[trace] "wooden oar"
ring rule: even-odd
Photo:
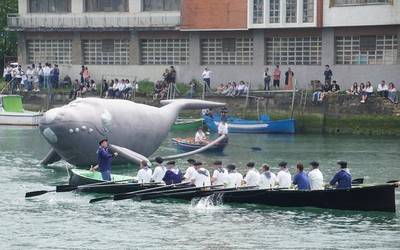
[[[82,188],[96,186],[100,186],[105,185],[122,182],[134,180],[132,179],[125,179],[127,180],[114,181],[110,181],[98,183],[89,184],[80,186],[62,185],[56,186],[56,189],[54,190],[43,190],[28,192],[25,194],[25,198],[28,198],[42,195],[47,193],[56,192],[68,192],[73,191],[77,189]]]
[[[164,186],[151,188],[137,191],[127,193],[119,194],[116,195],[133,195],[142,193],[147,192],[153,191],[166,189],[180,186],[189,184],[191,182],[183,182],[183,183],[167,185]],[[114,199],[115,194],[114,196],[101,197],[92,199],[88,202],[90,203],[93,203],[98,202],[104,200],[109,200]]]
[[[353,179],[352,181],[352,185],[363,184],[364,182],[364,178],[356,178],[358,179]]]

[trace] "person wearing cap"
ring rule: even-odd
[[[340,169],[335,175],[331,181],[330,180],[330,185],[333,186],[337,185],[336,186],[337,189],[347,189],[351,188],[352,177],[347,167],[347,162],[345,161],[339,161],[337,163]]]
[[[174,184],[181,183],[183,178],[182,173],[179,168],[176,167],[176,165],[175,161],[169,161],[167,164],[167,166],[168,170],[167,170],[163,179],[167,186],[168,185]]]
[[[191,181],[193,175],[196,171],[194,167],[194,163],[197,162],[193,159],[188,159],[187,162],[189,163],[189,167],[186,170],[186,171],[184,175],[184,179],[188,181]]]
[[[151,181],[152,175],[152,171],[149,167],[146,161],[141,161],[140,168],[140,169],[138,172],[136,177],[138,181],[138,183],[150,183]]]
[[[227,166],[228,172],[227,179],[226,188],[231,188],[240,187],[243,181],[243,178],[242,174],[236,171],[236,167],[234,164],[230,164]]]
[[[160,157],[156,157],[155,160],[158,165],[155,167],[151,180],[152,182],[156,182],[157,183],[162,182],[167,170],[167,168],[161,163],[163,163],[163,159]]]
[[[112,158],[118,156],[118,153],[112,153],[109,151],[108,144],[108,140],[106,139],[102,139],[99,143],[99,148],[97,152],[98,165],[94,167],[91,167],[90,171],[94,171],[98,169],[99,169],[100,172],[104,181],[111,181]]]
[[[246,185],[247,186],[258,186],[260,181],[260,176],[259,172],[255,169],[255,164],[254,162],[251,162],[247,163],[248,172],[247,172],[245,177],[244,178],[244,182]]]
[[[297,173],[294,177],[293,181],[293,185],[296,185],[298,190],[304,190],[302,191],[310,190],[310,184],[309,179],[307,175],[304,171],[304,167],[303,164],[299,163],[296,165],[297,171]]]
[[[322,190],[324,189],[323,180],[323,175],[321,171],[319,169],[319,163],[315,161],[311,161],[310,164],[311,169],[309,173],[308,174],[310,185],[310,189],[313,190]]]
[[[263,188],[269,188],[269,189],[274,187],[277,181],[277,178],[275,174],[270,171],[270,167],[266,164],[263,164],[262,166],[260,180],[260,187]]]
[[[227,121],[228,119],[227,114],[227,110],[224,106],[224,109],[223,107],[220,113],[220,120],[222,121],[223,120]]]
[[[287,162],[280,162],[279,164],[280,170],[277,175],[277,183],[280,189],[281,188],[290,188],[291,184],[291,175],[287,167]]]
[[[213,175],[211,179],[211,184],[214,185],[225,185],[226,181],[227,183],[227,178],[228,172],[224,167],[223,169],[222,162],[218,160],[214,162],[214,166],[215,170],[214,169]]]
[[[199,127],[195,135],[195,143],[198,144],[207,144],[208,142],[207,136],[205,134],[202,127]]]
[[[196,170],[193,175],[191,180],[193,184],[197,187],[201,187],[210,186],[211,184],[210,178],[210,174],[208,170],[202,167],[202,163],[200,162],[195,162],[194,165],[195,170]]]

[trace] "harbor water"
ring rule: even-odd
[[[57,163],[50,167],[43,167],[39,163],[50,148],[35,128],[0,127],[0,184],[2,196],[0,200],[0,249],[206,249],[400,249],[400,212],[393,213],[340,211],[312,208],[282,208],[253,205],[211,205],[205,199],[198,202],[156,201],[131,201],[87,203],[95,195],[75,193],[50,193],[27,200],[23,197],[27,191],[53,189],[55,185],[67,183],[68,177],[65,168],[70,166],[64,162]],[[259,167],[262,163],[269,163],[276,173],[278,162],[284,160],[289,162],[291,174],[295,173],[294,165],[299,161],[307,165],[312,159],[321,162],[321,169],[327,181],[337,171],[336,160],[347,160],[354,178],[366,177],[366,183],[382,183],[387,181],[400,179],[400,144],[398,138],[390,138],[358,136],[284,135],[231,135],[229,143],[223,154],[214,153],[197,155],[195,158],[207,163],[206,167],[211,170],[211,163],[218,158],[225,163],[235,163],[244,174],[247,161],[255,161]],[[155,155],[165,156],[177,153],[170,139],[175,136],[182,137],[192,134],[179,132],[170,135]],[[133,175],[138,171],[136,166],[114,166],[114,172]],[[185,159],[180,159],[178,164],[183,170],[186,166]],[[396,204],[399,211],[400,193],[396,190]],[[260,147],[262,151],[254,151],[250,147]]]

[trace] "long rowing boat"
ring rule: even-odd
[[[395,192],[396,184],[383,184],[381,185],[357,186],[350,189],[332,189],[308,191],[301,191],[288,189],[284,190],[259,189],[239,190],[200,190],[196,191],[171,193],[166,195],[157,196],[154,198],[172,198],[188,200],[195,198],[213,195],[225,203],[256,204],[284,207],[312,207],[328,209],[367,211],[396,212],[395,199]]]
[[[208,144],[202,144],[196,143],[194,142],[194,138],[172,138],[173,143],[174,143],[177,148],[178,149],[183,151],[188,152],[199,149],[207,145]],[[219,143],[213,146],[206,150],[206,151],[211,152],[222,152],[226,146],[228,144],[223,142],[224,143]]]

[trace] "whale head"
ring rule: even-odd
[[[46,140],[57,153],[58,155],[71,164],[78,165],[96,162],[96,150],[98,146],[97,142],[101,139],[107,137],[108,130],[114,120],[108,109],[103,107],[94,99],[87,98],[76,100],[62,107],[52,109],[46,112],[41,119],[39,125],[40,132]],[[94,153],[88,155],[89,150]]]

